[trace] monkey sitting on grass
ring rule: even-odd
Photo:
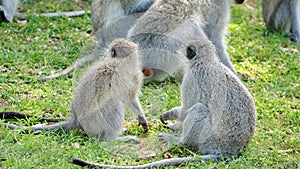
[[[181,87],[181,93],[182,103],[181,107],[174,108],[162,114],[161,118],[162,122],[173,119],[177,120],[172,129],[177,130],[182,129],[182,133],[181,137],[176,137],[170,134],[162,133],[158,134],[160,139],[169,142],[181,143],[189,147],[197,149],[203,160],[213,160],[217,161],[234,157],[246,147],[248,143],[252,140],[256,123],[256,110],[253,98],[247,89],[232,71],[218,60],[214,46],[206,37],[199,41],[193,41],[186,44],[184,53],[189,61],[189,70],[185,73]],[[197,162],[198,158],[188,157],[181,158],[172,158],[138,166],[115,166],[91,163],[78,159],[73,159],[72,163],[82,166],[105,168],[114,168],[118,169],[133,168],[156,168],[170,165],[177,166],[183,163],[192,162]]]
[[[52,130],[61,128],[65,131],[82,128],[87,135],[98,137],[101,141],[105,140],[118,139],[128,141],[133,139],[136,140],[136,137],[127,136],[119,137],[124,121],[124,109],[123,102],[127,105],[129,109],[137,115],[139,125],[143,126],[145,132],[148,132],[148,124],[145,116],[140,104],[138,96],[141,86],[143,83],[143,75],[138,58],[137,45],[124,39],[116,39],[110,44],[109,49],[111,59],[105,61],[97,62],[88,69],[82,77],[74,93],[72,103],[70,110],[72,114],[68,120],[51,125],[39,127],[35,126],[29,127],[21,127],[11,124],[7,124],[8,127],[12,129],[21,128],[26,131],[30,130],[34,131],[41,130]]]

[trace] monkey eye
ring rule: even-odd
[[[114,58],[116,57],[116,50],[114,49],[112,49],[111,53],[111,57]]]
[[[195,46],[191,45],[187,47],[187,56],[185,56],[189,59],[193,59],[196,55],[196,50]]]

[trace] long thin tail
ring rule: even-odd
[[[189,157],[185,157],[183,158],[175,158],[162,160],[147,164],[136,166],[121,166],[107,165],[95,163],[93,163],[78,159],[72,159],[72,163],[83,167],[94,168],[105,168],[124,169],[139,169],[150,168],[154,168],[166,166],[178,166],[181,164],[191,162],[196,162],[199,160],[196,158]]]
[[[41,118],[31,115],[21,113],[17,112],[0,112],[0,119],[26,119],[34,117],[38,119],[38,121],[56,122],[59,122],[64,120],[66,119],[56,118]]]
[[[162,160],[147,164],[136,166],[118,166],[101,164],[97,163],[93,163],[82,160],[81,159],[73,158],[72,161],[73,164],[78,165],[83,167],[94,168],[105,168],[124,169],[136,169],[155,168],[167,166],[178,166],[182,164],[191,162],[192,163],[200,161],[196,158],[190,157],[184,157],[182,158],[175,158]],[[215,160],[219,159],[219,156],[215,155],[203,155],[205,156],[201,156],[202,160],[207,161],[213,159],[211,160]]]
[[[41,130],[48,131],[52,131],[60,128],[67,132],[68,131],[73,130],[77,128],[78,128],[77,122],[76,122],[74,118],[70,118],[70,119],[52,125],[34,126],[19,126],[17,125],[4,123],[3,125],[5,125],[9,128],[13,130],[16,129],[23,129],[25,133],[28,133],[29,131],[33,131],[33,132]]]
[[[95,50],[89,55],[83,57],[73,62],[72,64],[62,71],[54,74],[52,75],[41,77],[40,80],[41,81],[43,82],[48,81],[52,79],[60,77],[66,75],[75,69],[96,58],[99,54],[98,55],[99,50],[95,49],[97,50]]]

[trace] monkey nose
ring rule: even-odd
[[[143,68],[142,73],[143,71],[144,76],[148,77],[152,75],[153,72],[151,68]]]

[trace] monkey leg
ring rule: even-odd
[[[183,125],[182,137],[180,138],[177,137],[173,135],[164,133],[161,133],[158,135],[159,139],[165,141],[169,143],[174,141],[176,145],[177,144],[181,142],[189,146],[199,147],[198,146],[199,137],[201,130],[206,127],[202,127],[207,124],[208,117],[207,119],[208,115],[209,112],[207,106],[201,103],[197,103],[189,109],[186,111],[187,115],[182,125]],[[181,107],[176,107],[164,113],[166,117],[168,114],[172,114],[175,113],[178,117],[181,110]]]
[[[200,143],[204,142],[208,141],[207,140],[211,135],[211,121],[209,111],[206,105],[205,105],[201,103],[197,103],[189,109],[187,111],[187,115],[183,123],[183,128],[181,140],[182,143],[190,147],[198,148]]]
[[[122,103],[120,102],[116,102],[112,100],[110,100],[110,102],[100,109],[97,108],[97,107],[92,110],[86,110],[86,112],[77,115],[78,121],[80,125],[87,135],[91,136],[95,136],[101,141],[103,141],[115,139],[121,134],[123,125],[124,123],[124,108]]]

